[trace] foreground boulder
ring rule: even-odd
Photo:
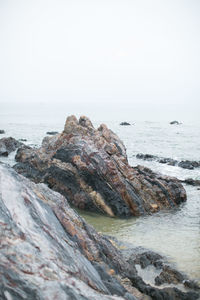
[[[121,253],[108,238],[99,234],[69,207],[67,200],[61,195],[49,189],[45,184],[35,184],[5,165],[0,164],[0,266],[0,299],[5,300],[37,299],[41,300],[68,299],[84,300],[89,299],[99,300],[104,299],[148,300],[152,299],[156,300],[165,299],[174,300],[178,299],[193,300],[198,298],[198,293],[189,289],[187,293],[172,287],[162,289],[158,289],[147,284],[138,275],[133,261],[128,262]]]
[[[73,116],[67,118],[64,130],[62,133],[52,137],[45,137],[40,149],[23,148],[18,150],[16,159],[19,163],[14,166],[15,170],[27,177],[36,182],[44,182],[52,189],[61,193],[75,206],[82,209],[101,212],[105,213],[111,216],[118,216],[127,217],[133,215],[138,216],[163,209],[175,207],[186,200],[186,193],[181,183],[175,178],[156,174],[149,169],[140,166],[133,168],[128,164],[125,147],[118,137],[103,124],[96,131],[89,119],[85,117],[81,117],[79,121]]]
[[[69,206],[65,198],[59,194],[52,191],[43,185],[36,185],[32,182],[18,174],[15,171],[0,164],[0,237],[0,299],[97,299],[118,299],[118,297],[109,297],[113,294],[126,297],[131,296],[127,299],[135,299],[133,296],[129,295],[126,289],[113,277],[109,273],[111,267],[117,272],[124,272],[126,267],[130,274],[135,273],[134,267],[129,266],[126,262],[122,260],[120,253],[114,247],[109,240],[97,234],[94,229],[85,223]],[[101,272],[107,274],[108,284],[101,279]],[[101,268],[102,271],[96,271]]]
[[[21,146],[22,146],[22,143],[11,137],[7,137],[9,138],[4,138],[0,139],[0,156],[7,156],[12,152],[14,151]]]

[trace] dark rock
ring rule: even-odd
[[[21,146],[22,146],[22,143],[18,141],[11,137],[7,138],[4,138],[0,139],[0,156],[7,156],[12,152],[14,151]]]
[[[200,286],[199,285],[196,281],[190,280],[188,280],[188,279],[184,281],[184,286],[191,289],[196,290],[200,290]]]
[[[173,166],[177,165],[178,161],[170,158],[162,158],[157,160],[159,161],[157,162],[167,164]]]
[[[46,132],[46,134],[51,135],[55,135],[59,133],[56,131],[49,131],[51,132]]]
[[[173,125],[179,125],[182,124],[177,121],[171,121],[170,124]]]
[[[183,274],[178,271],[174,269],[169,266],[164,266],[160,275],[155,278],[155,281],[156,285],[160,285],[165,283],[174,284],[182,283],[183,282],[185,278]]]
[[[36,182],[44,182],[54,190],[63,194],[75,206],[82,209],[101,212],[105,213],[111,216],[117,216],[128,217],[132,215],[143,215],[149,213],[155,212],[161,209],[174,207],[186,200],[186,194],[184,188],[177,179],[170,177],[157,174],[146,168],[140,167],[133,168],[128,164],[125,147],[118,137],[103,124],[96,131],[89,119],[85,117],[80,117],[79,123],[75,116],[67,118],[64,130],[61,134],[50,137],[44,137],[41,149],[33,149],[27,148],[19,149],[16,156],[16,160],[21,163],[14,167],[19,173],[24,175]]]
[[[149,154],[144,154],[140,153],[136,155],[136,158],[144,160],[152,161],[156,161],[163,164],[167,164],[173,166],[177,165],[182,168],[189,169],[193,169],[199,167],[200,167],[200,161],[191,161],[187,160],[178,162],[179,161],[169,158],[160,157],[155,155]]]
[[[123,126],[127,126],[132,125],[130,123],[126,122],[122,122],[119,124]]]
[[[26,142],[28,140],[23,138],[21,139],[19,139],[19,141]]]
[[[161,268],[163,265],[163,257],[157,253],[150,251],[146,251],[136,255],[131,255],[129,258],[128,262],[132,264],[139,264],[142,268],[146,268],[147,266],[152,265],[156,267],[157,268]]]
[[[144,160],[152,161],[156,161],[163,164],[166,164],[174,166],[179,162],[176,160],[174,160],[170,158],[167,158],[159,157],[155,155],[149,154],[144,154],[140,153],[136,155],[136,158]]]
[[[187,178],[187,179],[181,181],[181,182],[194,186],[200,186],[200,180],[195,180],[191,178]]]
[[[138,290],[143,293],[153,298],[151,299],[158,300],[178,300],[182,299],[187,300],[192,300],[199,299],[199,295],[197,292],[193,292],[193,291],[185,293],[181,291],[176,288],[170,288],[158,289],[151,286],[147,284],[143,281],[141,277],[137,276],[132,276],[134,277],[129,277],[130,281],[132,282],[133,286],[137,287]]]
[[[184,160],[186,161],[182,161],[178,163],[178,166],[185,169],[190,169],[190,170],[195,168],[200,167],[200,162],[194,161]]]
[[[0,130],[0,134],[5,134],[5,131],[4,130]]]
[[[159,157],[149,154],[144,154],[140,153],[136,155],[136,158],[144,160],[148,160],[152,161],[153,160],[157,160],[158,158]]]

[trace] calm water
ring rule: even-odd
[[[81,213],[89,223],[91,223],[98,231],[118,237],[119,239],[131,242],[135,245],[141,245],[159,252],[167,256],[170,261],[176,264],[179,269],[185,272],[200,282],[200,190],[194,187],[185,186],[188,198],[187,202],[175,210],[162,212],[149,216],[125,220],[109,218],[104,216],[100,216],[95,214]],[[133,166],[139,164],[145,165],[160,173],[171,175],[182,179],[190,177],[196,179],[200,179],[200,169],[192,170],[185,170],[178,167],[168,166],[154,162],[147,162],[136,159],[135,155],[140,152],[144,153],[148,153],[180,160],[184,159],[195,160],[200,160],[200,124],[185,123],[179,126],[156,122],[138,122],[132,126],[119,126],[119,121],[95,121],[93,125],[97,126],[101,123],[105,123],[122,139],[126,146],[129,162]],[[11,136],[17,139],[26,137],[28,145],[32,145],[39,146],[47,131],[62,131],[65,120],[65,116],[53,117],[28,116],[11,114],[0,114],[0,129],[4,129],[6,133],[0,137]],[[13,163],[14,153],[8,159],[2,158],[1,160]]]

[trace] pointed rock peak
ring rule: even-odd
[[[105,124],[101,124],[98,129],[98,131],[101,131],[108,130],[108,128]]]
[[[78,121],[76,117],[77,116],[72,115],[68,117],[67,118],[65,123],[64,132],[64,133],[68,133],[72,132],[75,127],[78,126]]]
[[[93,128],[94,130],[94,127],[92,123],[89,118],[85,116],[81,116],[79,120],[79,125],[90,128]]]

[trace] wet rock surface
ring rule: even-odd
[[[182,273],[169,264],[166,258],[161,255],[157,253],[139,246],[139,247],[132,246],[127,242],[118,241],[115,237],[109,237],[121,250],[122,255],[126,262],[133,266],[135,266],[137,275],[129,278],[130,281],[140,292],[150,296],[150,299],[186,299],[190,300],[195,299],[199,299],[200,295],[200,287],[196,281],[190,280],[186,274]],[[139,276],[141,272],[137,272],[138,268],[137,266],[141,266],[141,270],[148,270],[151,274],[152,281],[153,282],[149,283],[149,277],[147,282],[145,282],[145,278]],[[154,285],[163,286],[163,289],[157,289]],[[181,290],[177,289],[177,284]]]
[[[149,161],[156,161],[163,164],[167,164],[172,166],[176,166],[176,165],[182,168],[187,169],[192,169],[200,167],[200,161],[191,161],[187,160],[183,161],[179,161],[169,158],[160,157],[155,155],[148,154],[144,154],[140,153],[136,155],[136,158]]]
[[[11,137],[7,137],[9,138],[4,138],[0,139],[0,156],[8,156],[11,152],[15,151],[15,150],[23,145],[22,143]]]
[[[23,148],[18,150],[16,159],[19,163],[14,167],[18,172],[37,182],[44,182],[52,189],[61,193],[76,207],[87,210],[106,213],[110,216],[115,216],[128,217],[132,215],[137,216],[155,212],[164,208],[172,208],[186,200],[186,194],[184,188],[177,179],[167,176],[162,176],[153,172],[149,169],[140,166],[133,168],[128,163],[126,154],[126,150],[121,140],[110,130],[103,124],[96,130],[89,119],[85,117],[80,117],[79,122],[74,115],[67,118],[64,130],[62,133],[52,137],[45,137],[40,149]]]
[[[15,171],[0,164],[0,232],[1,236],[0,243],[0,299],[56,299],[101,299],[118,299],[118,297],[110,297],[112,294],[124,296],[127,292],[124,287],[107,272],[111,267],[115,269],[115,272],[127,272],[125,268],[131,273],[131,268],[127,263],[123,261],[119,252],[114,247],[109,240],[101,236],[69,207],[66,199],[61,195],[50,190],[44,185],[36,185],[25,178],[17,174]],[[101,278],[101,272],[108,277],[103,279],[111,284],[105,284]],[[104,271],[98,272],[100,268]],[[131,299],[135,299],[132,295]]]
[[[121,252],[110,238],[99,234],[78,215],[69,205],[65,197],[51,190],[45,184],[35,184],[17,173],[10,167],[0,164],[0,281],[0,299],[6,300],[11,299],[50,299],[123,299],[132,300],[153,299],[157,300],[162,299],[197,299],[199,294],[193,291],[183,292],[176,288],[158,289],[147,284],[138,275],[134,263],[126,260]]]

